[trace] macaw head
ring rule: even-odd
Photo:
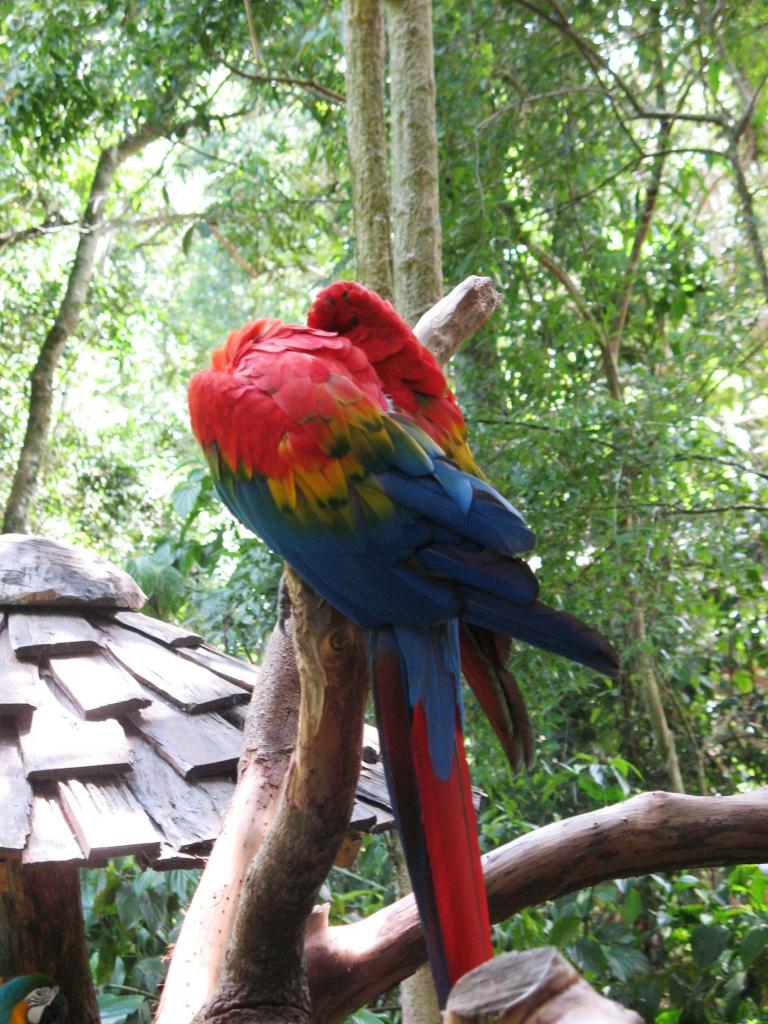
[[[69,1016],[66,1000],[50,977],[41,972],[6,980],[0,987],[0,1024],[68,1024]]]

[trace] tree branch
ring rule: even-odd
[[[570,296],[578,312],[584,321],[592,327],[595,333],[596,339],[601,345],[605,345],[605,333],[603,328],[592,312],[581,288],[570,276],[563,266],[550,254],[531,239],[527,234],[523,234],[521,240],[533,257],[553,277],[559,282]]]
[[[175,945],[156,1018],[156,1024],[176,1024],[189,1021],[199,1008],[212,997],[219,976],[245,876],[251,862],[261,847],[273,817],[280,790],[295,743],[299,701],[299,680],[292,639],[292,624],[290,620],[272,633],[260,667],[259,686],[254,689],[246,723],[244,748],[240,762],[238,783],[226,812],[221,830],[202,875]]]
[[[419,340],[431,351],[441,365],[445,364],[465,341],[480,329],[492,315],[502,301],[489,277],[470,276],[458,285],[422,316],[414,327],[414,332]]]
[[[329,871],[350,818],[360,766],[363,718],[367,694],[367,647],[363,631],[348,621],[288,568],[287,575],[301,688],[296,744],[271,825],[262,846],[248,868],[223,966],[212,1001],[194,1017],[195,1024],[293,1021],[310,1024],[309,990],[303,965],[304,930],[318,892]]]
[[[260,271],[247,259],[227,236],[220,230],[215,222],[210,219],[206,219],[205,221],[213,236],[237,264],[250,277],[255,279],[262,276]]]
[[[642,794],[617,805],[549,824],[533,831],[482,857],[492,921],[502,921],[520,910],[608,880],[654,872],[759,862],[764,860],[768,834],[768,787],[754,792],[727,797],[697,797],[658,792]],[[415,901],[410,895],[356,923],[328,928],[324,921],[324,911],[316,910],[314,928],[308,933],[306,948],[315,1019],[320,1024],[332,1024],[416,969],[426,958]]]
[[[326,86],[313,80],[289,76],[248,73],[224,60],[220,62],[237,76],[256,84],[281,84],[310,90],[317,93],[330,102],[340,105],[346,104],[345,97]]]

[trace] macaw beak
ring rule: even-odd
[[[42,1011],[39,1017],[33,1018],[30,1014],[29,1018],[30,1024],[68,1024],[70,1020],[67,1001],[63,994],[60,991],[58,985],[52,989],[53,997],[45,1006],[40,1008]]]

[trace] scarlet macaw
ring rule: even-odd
[[[486,480],[468,449],[464,419],[436,361],[387,302],[354,282],[338,282],[323,290],[312,305],[306,327],[269,319],[255,320],[234,333],[190,383],[189,402],[193,430],[210,463],[219,495],[239,520],[260,536],[339,611],[367,630],[377,715],[389,787],[424,928],[430,961],[441,1005],[457,978],[493,955],[469,777],[462,743],[461,665],[515,765],[531,757],[530,730],[517,686],[504,668],[510,636],[613,675],[618,661],[612,647],[596,630],[538,601],[535,575],[518,554],[532,549],[535,539],[520,515]]]
[[[51,978],[41,972],[5,980],[0,987],[0,1024],[67,1024],[69,1018],[66,1001]]]

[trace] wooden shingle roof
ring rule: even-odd
[[[258,680],[258,669],[211,647],[196,632],[138,613],[146,598],[133,579],[105,560],[78,548],[28,535],[1,535],[0,544],[0,858],[20,858],[23,864],[63,863],[98,866],[111,856],[134,854],[155,868],[201,865],[218,833],[222,813],[233,790],[247,701]],[[393,824],[386,787],[376,748],[376,731],[369,729],[351,831],[379,831]]]

